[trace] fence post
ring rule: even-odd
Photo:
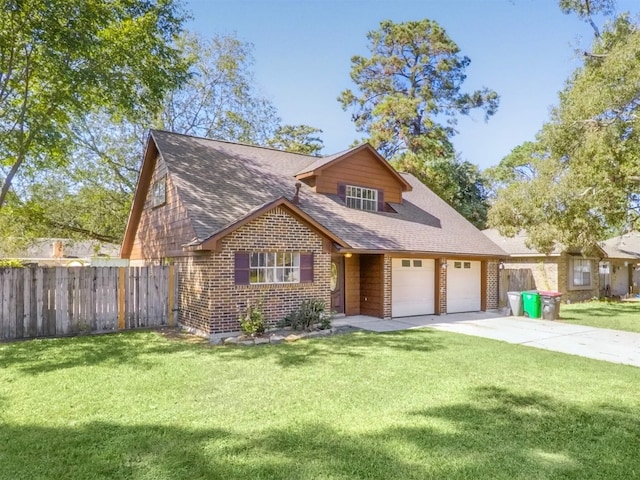
[[[174,311],[173,313],[174,307],[174,265],[169,265],[168,293],[168,325],[172,327],[174,326]]]
[[[169,300],[167,309],[169,309],[167,313],[169,316],[167,320],[170,327],[173,327],[175,324],[175,320],[173,312],[173,308],[175,301],[175,268],[173,265],[169,265]]]
[[[125,276],[126,274],[125,267],[119,267],[118,270],[119,275],[118,276],[118,328],[121,330],[125,328],[125,294],[126,296],[125,287]]]

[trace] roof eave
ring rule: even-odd
[[[296,175],[297,180],[317,175],[325,169],[362,150],[369,150],[394,177],[397,181],[403,185],[403,191],[411,191],[413,188],[410,183],[403,178],[389,163],[386,159],[385,159],[367,142],[345,152],[329,162],[318,167],[310,171],[302,172]]]
[[[152,130],[148,135],[139,176],[136,185],[133,201],[131,206],[120,252],[120,258],[129,259],[137,230],[144,206],[149,187],[159,150],[152,135]]]

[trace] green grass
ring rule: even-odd
[[[561,305],[560,312],[561,321],[568,323],[640,333],[640,302],[620,302],[598,301],[592,301],[590,302],[580,303],[565,305]]]
[[[416,330],[387,334],[357,333],[289,344],[243,348],[211,347],[169,339],[155,332],[145,332],[0,344],[0,479],[332,479],[628,479],[640,477],[640,369],[462,335],[426,330]]]

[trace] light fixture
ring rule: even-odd
[[[441,264],[441,268],[443,269],[447,269],[447,262],[445,259]]]
[[[499,268],[500,270],[504,270],[505,266],[504,262],[500,261],[499,264]]]
[[[351,252],[347,252],[344,254],[345,258],[350,258],[352,257],[352,253]]]

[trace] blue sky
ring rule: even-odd
[[[471,60],[464,89],[471,90],[485,86],[496,90],[501,96],[500,110],[486,124],[480,112],[460,118],[454,144],[463,158],[477,164],[483,169],[496,164],[517,145],[532,139],[548,116],[550,107],[557,102],[557,93],[580,62],[576,49],[587,50],[593,37],[591,27],[576,17],[562,14],[555,0],[186,0],[193,19],[187,28],[209,38],[213,34],[236,34],[239,39],[253,44],[255,61],[254,69],[256,82],[262,94],[272,100],[285,124],[307,124],[323,130],[324,154],[331,154],[344,149],[362,135],[355,131],[349,111],[344,112],[336,99],[342,90],[353,87],[350,78],[350,59],[354,54],[368,55],[366,33],[377,28],[382,20],[389,19],[398,22],[428,18],[438,22]],[[618,0],[618,11],[639,12],[637,0]]]

